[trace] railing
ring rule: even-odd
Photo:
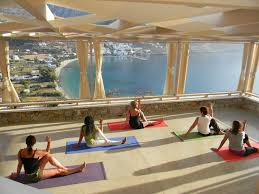
[[[134,97],[115,97],[117,98],[95,99],[94,100],[84,99],[65,100],[59,101],[44,101],[32,102],[10,103],[0,104],[0,108],[3,110],[9,109],[26,107],[27,108],[31,107],[32,108],[46,107],[51,108],[49,107],[63,106],[61,107],[70,106],[82,106],[80,105],[89,106],[93,106],[107,104],[126,104],[130,101],[134,99]],[[240,91],[236,91],[234,92],[227,92],[205,93],[198,93],[188,94],[172,95],[150,96],[144,96],[140,97],[144,103],[157,102],[178,101],[194,100],[203,99],[227,98],[230,97],[238,97],[243,95]]]
[[[245,92],[244,95],[246,97],[250,99],[251,100],[255,100],[253,101],[259,102],[259,95],[253,93],[247,92]]]

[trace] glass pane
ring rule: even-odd
[[[217,43],[192,43],[191,46],[187,76],[186,87],[186,93],[216,92],[229,91],[235,91],[238,85],[241,69],[243,49],[243,44]]]
[[[259,95],[259,72],[258,74],[259,70],[258,72],[258,66],[257,69],[255,81],[254,85],[253,92],[254,93],[258,95]]]
[[[166,51],[165,44],[149,43],[106,43],[104,51],[102,72],[105,90],[108,97],[123,96],[152,95],[162,95],[165,80],[166,68],[166,57],[165,53]],[[61,70],[60,83],[66,94],[72,98],[79,98],[79,65],[77,60],[72,62]],[[89,64],[88,69],[88,77],[91,87],[91,68]]]

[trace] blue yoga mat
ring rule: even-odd
[[[85,142],[82,142],[80,147],[78,148],[74,148],[73,145],[78,143],[78,141],[70,141],[66,143],[66,154],[70,154],[79,153],[88,152],[103,151],[116,149],[120,149],[134,147],[140,147],[140,145],[135,137],[136,136],[128,136],[127,138],[127,142],[124,144],[112,146],[106,146],[96,147],[92,148],[87,146]],[[111,140],[121,140],[125,137],[117,137],[115,138],[111,138]]]

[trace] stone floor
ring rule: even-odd
[[[106,125],[105,130],[108,137],[125,136],[134,135],[141,144],[140,148],[121,149],[112,151],[96,152],[65,155],[65,141],[78,139],[79,129],[82,123],[78,122],[49,123],[37,124],[28,124],[4,127],[0,127],[0,175],[5,176],[16,170],[17,163],[16,158],[16,154],[20,148],[25,147],[25,137],[30,134],[36,135],[38,142],[35,147],[44,149],[46,145],[44,140],[46,135],[50,135],[53,141],[52,146],[52,154],[65,165],[79,164],[84,161],[89,162],[97,162],[102,161],[106,170],[107,176],[107,180],[46,189],[47,192],[58,194],[68,194],[75,193],[80,194],[87,193],[110,194],[169,193],[199,193],[210,194],[231,193],[236,194],[241,193],[252,194],[256,193],[256,183],[259,179],[259,158],[234,162],[225,162],[217,155],[209,149],[218,146],[222,138],[204,139],[182,142],[175,136],[171,132],[175,129],[180,129],[187,130],[192,123],[197,113],[180,113],[182,114],[162,115],[156,115],[148,118],[163,117],[166,121],[169,127],[161,128],[151,128],[138,130],[109,132]],[[216,111],[215,116],[225,125],[230,125],[232,120],[237,119],[244,119],[248,120],[247,132],[254,139],[259,140],[259,116],[251,112],[237,109],[224,109]]]

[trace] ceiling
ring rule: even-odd
[[[60,0],[0,0],[0,38],[8,38],[46,40],[76,40],[81,39],[90,40],[94,39],[118,41],[157,41],[161,42],[178,41],[232,41],[243,42],[248,41],[257,42],[259,39],[259,0],[163,0]]]

